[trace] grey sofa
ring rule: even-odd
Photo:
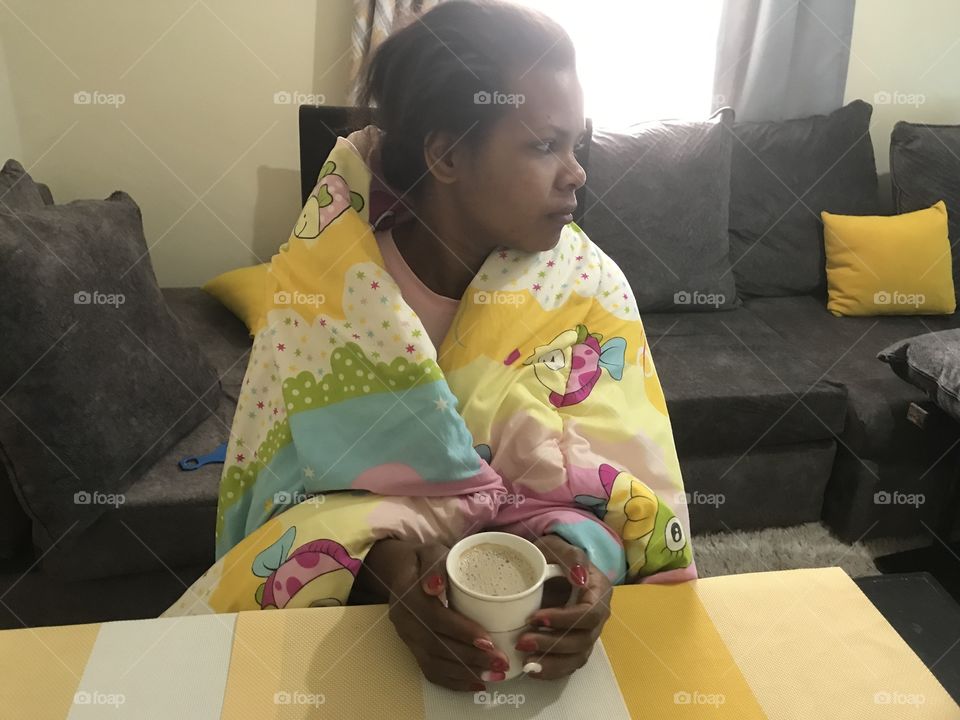
[[[690,505],[693,533],[794,525],[823,519],[842,540],[916,533],[922,520],[932,524],[946,469],[936,463],[953,438],[919,430],[906,419],[909,403],[927,403],[926,398],[875,358],[879,350],[899,339],[933,330],[960,328],[960,316],[838,318],[826,311],[823,296],[751,297],[729,310],[714,312],[646,312],[642,317],[667,400]],[[227,438],[251,342],[244,324],[200,288],[170,288],[162,291],[168,304],[194,337],[201,338],[204,350],[222,379],[219,408],[128,489],[123,506],[105,513],[91,527],[50,547],[33,547],[28,519],[11,508],[10,488],[0,488],[0,500],[20,538],[0,566],[0,628],[156,616],[213,562],[213,530],[221,465],[213,464],[185,473],[176,462],[186,456],[206,453]],[[364,123],[331,107],[301,111],[302,174],[306,193],[335,136]],[[879,490],[925,493],[928,502],[921,508],[886,506],[873,501]]]

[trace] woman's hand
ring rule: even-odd
[[[535,544],[543,553],[549,563],[557,563],[567,570],[569,581],[563,578],[550,579],[544,586],[544,602],[546,606],[535,612],[528,621],[531,626],[547,628],[523,633],[516,647],[519,651],[531,653],[524,661],[539,663],[543,671],[528,676],[538,679],[553,679],[567,676],[586,663],[610,613],[611,584],[607,576],[592,564],[581,549],[568,543],[559,536],[550,534],[538,539]],[[562,606],[569,596],[571,582],[578,596],[574,604],[569,607]]]
[[[367,557],[378,551],[368,571],[378,573],[389,593],[389,616],[399,635],[411,650],[426,678],[434,683],[454,690],[477,691],[486,689],[482,682],[503,680],[508,664],[506,656],[495,648],[489,635],[482,626],[446,606],[446,581],[445,560],[448,548],[439,544],[422,545],[394,540],[378,541]]]

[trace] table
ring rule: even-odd
[[[612,615],[587,666],[565,680],[545,682],[523,678],[498,685],[499,699],[449,691],[424,682],[407,649],[395,634],[383,606],[266,611],[0,631],[0,706],[5,717],[42,718],[258,718],[324,718],[491,717],[490,710],[512,718],[578,718],[590,711],[602,717],[695,718],[960,718],[960,708],[851,579],[839,567],[724,576],[680,584],[617,587],[612,598]]]
[[[858,586],[956,701],[960,702],[960,607],[951,595],[939,584],[934,576],[925,572],[917,572],[856,578],[855,582]]]
[[[949,473],[949,480],[936,525],[933,529],[925,526],[926,530],[932,532],[934,539],[925,547],[893,553],[873,559],[877,569],[886,574],[917,572],[925,571],[933,575],[954,598],[960,603],[960,542],[951,541],[954,527],[960,517],[960,437],[960,420],[934,401],[912,402],[907,409],[907,419],[925,432],[945,433],[949,439],[953,441],[944,457],[938,461],[945,463]]]

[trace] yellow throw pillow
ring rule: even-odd
[[[244,322],[252,337],[264,323],[265,311],[266,276],[270,263],[235,269],[224,273],[210,280],[202,288],[217,299],[235,315]]]
[[[836,316],[951,314],[956,308],[946,205],[942,200],[929,208],[893,216],[846,216],[823,212],[828,298],[827,309]]]

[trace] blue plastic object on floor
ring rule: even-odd
[[[202,466],[213,463],[224,463],[226,456],[227,442],[223,442],[215,449],[211,452],[205,455],[187,457],[180,460],[178,464],[181,470],[194,470]]]

